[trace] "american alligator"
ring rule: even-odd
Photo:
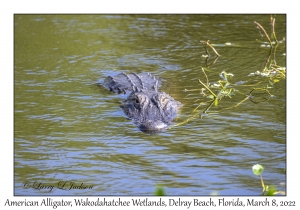
[[[158,89],[160,81],[149,73],[142,73],[138,74],[134,73],[127,74],[121,73],[116,76],[109,76],[104,80],[103,86],[115,93],[124,93],[131,92],[127,99],[122,101],[121,107],[126,115],[138,126],[140,130],[146,133],[156,133],[166,129],[170,125],[172,121],[176,116],[181,103],[177,101],[167,94],[163,92],[159,92]]]

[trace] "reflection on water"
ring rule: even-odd
[[[256,83],[261,82],[260,87],[269,85],[267,78],[249,77],[250,73],[262,69],[269,54],[269,49],[260,46],[264,40],[253,26],[253,20],[268,28],[269,24],[269,15],[15,15],[15,51],[14,94],[15,195],[153,195],[155,184],[163,184],[168,195],[208,195],[215,191],[221,195],[258,195],[262,192],[259,178],[252,173],[252,165],[259,163],[265,167],[264,181],[269,184],[276,185],[279,190],[286,190],[280,183],[285,183],[286,153],[286,85],[284,79],[274,84],[273,88],[269,90],[275,97],[265,102],[254,104],[248,100],[235,108],[227,109],[243,100]],[[205,58],[200,56],[206,53],[199,40],[210,40],[221,55],[217,61],[206,73],[210,82],[220,81],[219,73],[223,71],[233,73],[232,83],[243,81],[243,85],[233,87],[239,91],[233,98],[224,98],[217,107],[213,106],[203,118],[196,118],[157,135],[148,135],[140,132],[119,108],[120,102],[127,96],[114,94],[95,85],[97,81],[122,72],[148,72],[161,78],[162,84],[161,90],[169,94],[183,104],[179,117],[174,124],[182,122],[193,115],[192,111],[201,102],[209,101],[199,91],[202,87],[197,80],[207,81],[201,69],[205,64]],[[276,35],[279,40],[285,37],[285,15],[276,15]],[[276,48],[276,61],[278,65],[285,66],[285,43]],[[60,189],[61,183],[92,187],[81,189],[80,187],[69,190]],[[46,186],[55,185],[51,192]],[[224,45],[227,41],[233,45]],[[197,91],[183,91],[197,89]]]

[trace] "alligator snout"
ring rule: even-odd
[[[141,124],[140,124],[139,128],[142,132],[147,133],[151,133],[149,134],[156,133],[160,132],[164,130],[168,127],[168,126],[169,125],[161,121],[157,121],[149,120],[145,122]]]

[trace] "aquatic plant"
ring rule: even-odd
[[[261,26],[258,22],[254,21],[254,25],[256,29],[257,28],[261,36],[265,35],[269,42],[272,48],[274,43],[278,44],[279,43],[276,37],[275,28],[275,18],[271,15],[270,21],[271,23],[271,39],[272,37],[275,41],[276,42],[272,42],[268,34],[262,25]]]
[[[265,35],[267,38],[271,47],[268,58],[267,58],[264,66],[262,70],[263,71],[257,71],[249,74],[248,76],[259,76],[266,77],[270,78],[270,82],[272,86],[275,82],[278,82],[280,78],[281,79],[286,77],[286,68],[281,66],[277,65],[276,60],[276,52],[278,45],[284,42],[286,38],[284,38],[280,41],[277,40],[275,32],[275,19],[271,14],[271,36],[275,41],[272,42],[266,31],[263,26],[262,26],[254,20],[254,24],[255,26],[259,31],[261,35],[261,36]],[[262,44],[261,47],[265,47],[267,45]],[[273,55],[273,59],[271,59],[272,54]],[[274,47],[273,44],[277,44]]]
[[[209,46],[213,51],[216,55],[218,58],[220,56],[213,46],[209,43],[209,39],[208,41],[200,41],[200,43],[202,43],[205,49],[207,55],[209,58],[210,55],[206,47],[207,46]]]
[[[184,121],[173,126],[176,126],[184,124],[195,118],[200,115],[201,119],[213,105],[218,106],[223,97],[227,97],[231,98],[237,93],[243,94],[245,97],[241,101],[234,105],[229,107],[224,108],[220,111],[228,109],[235,108],[239,106],[246,101],[249,100],[255,104],[266,101],[275,96],[270,93],[269,89],[274,87],[274,84],[278,82],[282,79],[286,79],[286,68],[281,66],[276,63],[276,51],[279,44],[283,43],[284,39],[282,41],[278,41],[276,37],[275,30],[275,19],[271,14],[271,36],[269,36],[264,28],[258,22],[254,22],[255,26],[261,34],[266,36],[271,46],[268,57],[267,58],[265,64],[262,69],[255,72],[249,74],[248,76],[260,76],[263,78],[268,78],[269,80],[268,85],[258,86],[264,79],[253,85],[246,85],[249,86],[253,86],[248,93],[242,93],[236,90],[233,86],[243,85],[243,81],[237,82],[233,84],[229,83],[229,78],[233,77],[233,74],[223,71],[218,75],[223,79],[216,82],[210,82],[206,72],[214,72],[210,70],[207,61],[210,56],[207,47],[211,48],[216,56],[215,60],[209,65],[212,65],[216,62],[220,55],[214,47],[212,47],[216,44],[212,44],[207,41],[200,41],[203,45],[205,49],[206,55],[201,56],[206,58],[206,67],[200,67],[206,79],[206,83],[198,79],[198,82],[204,87],[200,89],[184,90],[187,91],[200,91],[200,94],[210,100],[204,102],[200,102],[197,107],[193,111],[193,115]],[[204,111],[199,111],[200,106],[201,107],[205,105],[207,105]],[[271,39],[275,40],[273,43]],[[227,42],[226,45],[230,45]],[[277,44],[274,47],[273,44]],[[197,99],[196,102],[201,99]]]
[[[230,77],[235,76],[231,73],[227,73],[224,71],[223,71],[219,74],[222,79],[223,80],[220,80],[216,83],[212,84],[211,88],[212,87],[217,88],[216,94],[206,85],[199,79],[198,78],[199,83],[203,85],[205,89],[211,93],[211,95],[209,95],[206,97],[213,100],[211,102],[210,105],[202,112],[206,114],[207,110],[212,106],[213,103],[216,106],[218,106],[219,102],[223,97],[227,97],[231,98],[231,96],[233,96],[235,92],[235,89],[233,88],[229,88],[230,83],[227,78]]]
[[[154,195],[157,196],[165,196],[165,194],[166,196],[165,191],[162,185],[158,184],[155,189]]]
[[[233,106],[224,109],[234,108],[238,106],[248,99],[254,103],[262,102],[254,99],[254,93],[260,92],[261,93],[267,93],[266,97],[263,97],[263,101],[266,101],[275,96],[268,91],[268,89],[273,88],[274,83],[278,82],[282,79],[286,79],[286,68],[281,66],[277,65],[276,60],[276,51],[278,44],[283,43],[284,39],[283,37],[283,41],[278,41],[276,37],[275,30],[275,19],[271,14],[271,36],[269,36],[263,26],[261,26],[258,22],[254,21],[255,26],[259,31],[262,36],[265,35],[269,41],[272,48],[271,49],[267,58],[264,66],[262,70],[251,73],[247,76],[260,76],[269,78],[269,82],[270,86],[269,85],[261,87],[255,87],[248,93],[244,99],[237,104]],[[212,91],[209,86],[208,78],[203,67],[202,66],[202,70],[206,78],[207,81],[205,85],[199,78],[199,83],[211,94],[206,97],[212,99],[211,103],[207,106],[203,113],[207,113],[208,109],[213,105],[217,106],[222,98],[227,96],[231,98],[236,91],[234,88],[229,88],[230,83],[228,81],[227,76],[233,76],[233,74],[227,73],[223,70],[220,75],[223,80],[218,82],[218,84],[213,84],[213,87],[219,87],[222,89],[217,90],[217,94]],[[207,52],[206,46],[212,48],[216,55],[220,56],[210,43],[204,41],[200,41],[205,47],[207,55],[209,55],[208,50]],[[273,43],[271,40],[271,38],[275,40]],[[194,111],[201,105],[200,103]],[[276,44],[274,48],[273,44]],[[274,57],[271,59],[272,55]]]
[[[258,164],[254,165],[253,164],[252,170],[254,174],[255,175],[260,176],[260,178],[262,186],[262,195],[271,196],[281,194],[281,195],[285,195],[285,192],[281,191],[278,191],[276,188],[276,186],[272,185],[271,186],[265,185],[262,177],[262,174],[264,170],[264,167],[262,165]]]

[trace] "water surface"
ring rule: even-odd
[[[268,78],[247,76],[251,73],[262,70],[270,53],[270,48],[261,46],[266,40],[255,28],[252,22],[257,21],[270,33],[270,15],[112,15],[15,15],[14,22],[14,165],[15,195],[153,195],[156,184],[163,184],[168,195],[208,195],[215,193],[222,195],[261,195],[261,184],[258,176],[253,175],[251,167],[258,163],[266,167],[263,174],[265,183],[269,185],[276,185],[278,189],[285,191],[286,175],[284,171],[286,167],[286,81],[282,78],[269,89],[270,93],[275,96],[264,102],[265,93],[261,94],[261,102],[256,104],[248,100],[234,108],[230,108],[243,100],[253,87],[262,87],[271,86]],[[174,125],[183,122],[196,113],[192,112],[200,102],[210,101],[199,91],[202,87],[198,80],[207,81],[200,67],[207,67],[206,75],[211,83],[221,80],[219,74],[223,71],[236,75],[229,80],[232,84],[242,81],[243,85],[231,86],[239,91],[232,98],[226,97],[221,100],[218,106],[211,107],[206,116],[196,118],[156,135],[149,135],[141,132],[124,114],[118,105],[126,96],[113,94],[95,84],[110,75],[115,75],[121,72],[148,72],[162,79],[161,91],[166,92],[184,105]],[[205,52],[200,40],[210,41],[221,55],[214,64],[214,53],[207,61],[203,56]],[[286,35],[286,15],[276,15],[276,36],[281,41]],[[275,55],[271,52],[278,65],[286,67],[286,47],[284,41],[276,49]],[[93,186],[85,189],[62,190],[63,183],[70,187],[71,181],[76,185]],[[207,107],[203,105],[198,109],[203,111]],[[46,186],[55,185],[51,191]]]

